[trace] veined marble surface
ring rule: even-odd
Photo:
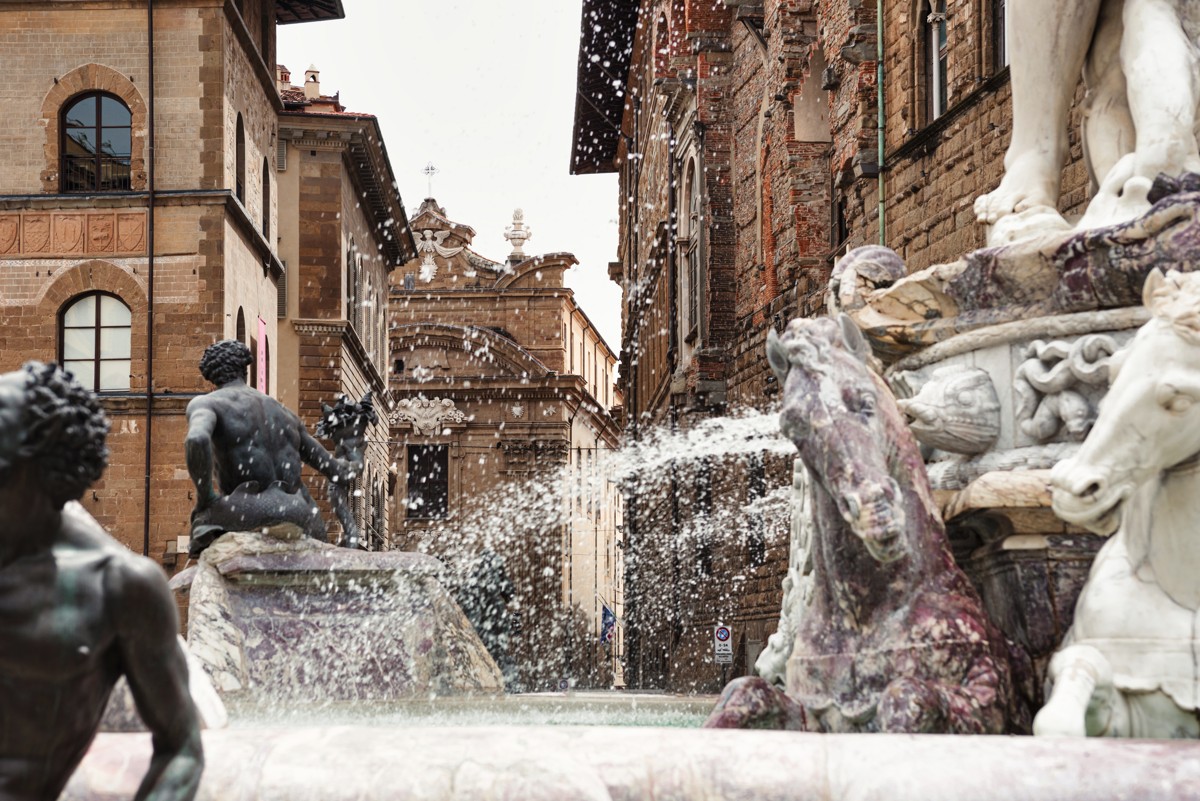
[[[1180,801],[1200,797],[1200,744],[1182,741],[1052,740],[1028,737],[911,735],[838,735],[726,730],[523,727],[377,729],[366,726],[208,731],[203,734],[206,766],[197,801],[504,801],[578,801],[697,799],[712,801],[865,801],[884,798],[890,801]],[[100,734],[60,801],[105,801],[132,798],[151,754],[148,734]]]

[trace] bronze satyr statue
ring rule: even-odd
[[[364,454],[367,428],[378,421],[369,392],[358,404],[350,402],[345,395],[340,395],[333,407],[322,403],[322,419],[317,425],[315,433],[319,437],[332,440],[335,444],[334,456],[348,465],[354,474],[361,475],[364,465]],[[342,534],[338,544],[344,547],[357,548],[363,546],[361,532],[351,507],[351,485],[348,481],[329,485],[329,496],[335,513],[342,527]]]
[[[127,678],[140,715],[153,734],[154,756],[136,797],[148,801],[185,801],[195,796],[203,765],[198,718],[188,691],[187,664],[177,639],[178,622],[174,603],[161,569],[149,560],[133,554],[110,537],[76,501],[101,474],[107,462],[107,423],[97,399],[57,366],[30,362],[20,371],[0,375],[0,800],[41,801],[57,797],[92,741],[114,684],[122,674]]]
[[[301,479],[302,464],[309,464],[335,484],[346,484],[353,476],[352,466],[334,457],[309,434],[297,416],[272,398],[247,385],[245,379],[252,354],[239,340],[224,340],[207,347],[200,363],[201,374],[218,388],[191,401],[187,408],[186,464],[197,491],[189,551],[193,558],[226,531],[264,531],[285,537],[300,534],[325,541],[326,529],[316,504]],[[214,466],[221,494],[213,487]]]

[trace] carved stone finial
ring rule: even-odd
[[[514,210],[512,225],[506,227],[504,238],[512,243],[513,249],[509,256],[509,261],[523,261],[526,256],[523,249],[523,244],[532,237],[532,231],[524,223],[524,213],[522,209],[518,208]]]

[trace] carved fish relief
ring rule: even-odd
[[[954,365],[937,368],[921,386],[915,397],[897,400],[917,440],[925,445],[954,453],[975,454],[988,450],[1000,435],[1000,400],[990,376],[983,369],[962,365]]]

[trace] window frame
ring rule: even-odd
[[[132,391],[133,319],[132,308],[116,293],[103,290],[91,290],[72,297],[62,304],[59,310],[57,320],[58,346],[58,362],[64,369],[72,373],[80,383],[95,393],[103,395],[118,394],[127,394]],[[90,327],[94,331],[93,348],[93,356],[89,359],[66,359],[66,317],[69,311],[90,298],[96,298],[94,324]],[[101,334],[106,327],[110,330],[127,328],[129,332],[129,350],[123,358],[103,357],[101,346]],[[128,364],[127,382],[124,388],[112,389],[101,389],[101,365],[105,362],[124,362]],[[100,298],[111,297],[123,306],[129,314],[129,326],[104,326]],[[92,366],[92,375],[88,379],[75,373],[67,366],[68,362],[90,362]],[[89,330],[75,325],[71,330]]]
[[[119,96],[110,92],[98,90],[89,90],[73,96],[63,103],[59,112],[59,191],[63,194],[114,194],[132,191],[133,133],[133,112],[127,103]],[[129,152],[123,156],[116,155],[106,156],[98,145],[92,158],[81,158],[69,155],[68,148],[71,130],[89,130],[94,132],[98,144],[104,139],[102,133],[105,128],[126,130],[129,140]],[[96,102],[94,123],[89,126],[68,126],[67,114],[88,99]],[[67,165],[72,162],[85,163],[91,161],[95,170],[89,187],[69,186],[71,171]],[[102,188],[103,164],[121,164],[123,161],[126,174],[122,186],[115,188]],[[130,119],[127,125],[104,125],[103,111],[105,98],[113,100],[123,109]]]

